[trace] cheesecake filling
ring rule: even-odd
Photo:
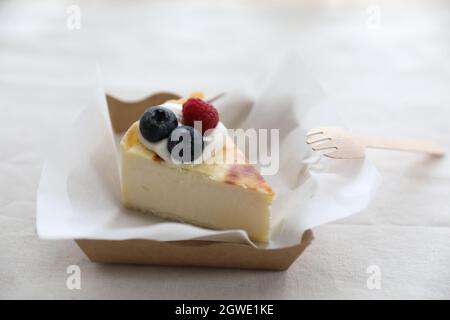
[[[208,160],[214,156],[214,154],[221,150],[226,141],[228,135],[227,128],[219,121],[215,128],[207,131],[203,137],[204,145],[201,157],[200,157],[190,164],[199,164]],[[146,148],[154,152],[166,162],[179,165],[179,163],[174,162],[167,147],[168,139],[167,137],[157,142],[151,142],[144,138],[138,129],[138,139]],[[165,103],[160,106],[170,109],[175,114],[178,120],[178,126],[182,126],[182,105],[175,103]]]

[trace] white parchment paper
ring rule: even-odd
[[[353,160],[338,160],[326,158],[312,152],[305,142],[305,132],[314,126],[343,125],[332,109],[332,102],[327,100],[320,87],[314,80],[296,55],[290,55],[274,70],[264,77],[229,92],[214,104],[219,110],[222,122],[230,128],[280,128],[280,169],[277,174],[265,177],[277,194],[272,207],[272,221],[271,242],[266,245],[252,243],[243,230],[213,230],[166,220],[123,208],[120,201],[120,185],[118,167],[117,135],[112,134],[102,85],[100,80],[92,103],[82,112],[60,144],[53,147],[44,166],[37,194],[37,230],[39,237],[47,239],[107,239],[111,240],[146,239],[169,241],[194,239],[242,243],[273,248],[296,245],[305,230],[354,214],[367,206],[378,179],[378,173],[367,159]]]

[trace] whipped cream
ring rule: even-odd
[[[226,140],[227,134],[227,128],[219,121],[215,128],[207,131],[203,138],[204,146],[202,156],[195,160],[192,164],[198,164],[206,161],[212,157],[216,151],[221,149]],[[138,129],[138,139],[146,148],[154,152],[168,163],[179,164],[174,162],[167,147],[168,137],[157,142],[151,142],[144,138]],[[182,117],[182,105],[175,103],[166,103],[159,106],[167,108],[176,114],[178,122],[178,126],[184,125],[181,123]]]

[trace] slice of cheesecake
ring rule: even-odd
[[[212,156],[224,160],[224,153],[229,157],[234,157],[235,163],[216,161],[210,161],[194,165],[178,166],[164,160],[154,152],[145,147],[139,140],[139,122],[135,122],[128,130],[121,142],[121,180],[123,203],[127,207],[154,214],[165,218],[215,229],[241,229],[246,231],[252,240],[266,243],[269,239],[270,219],[270,207],[274,196],[274,192],[254,166],[246,162],[244,156],[231,140],[227,139],[220,152]]]

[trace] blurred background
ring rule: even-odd
[[[443,123],[422,123],[433,120],[423,116],[434,105],[433,114],[438,113],[449,106],[448,85],[450,80],[449,1],[325,0],[315,1],[283,0],[279,1],[257,0],[203,1],[56,1],[15,1],[1,0],[0,5],[0,84],[1,108],[8,110],[8,120],[16,119],[14,112],[20,106],[46,123],[51,130],[59,130],[53,119],[40,117],[39,105],[45,105],[64,120],[71,120],[83,106],[82,88],[91,84],[96,63],[100,64],[104,74],[107,90],[122,97],[141,97],[157,89],[187,91],[191,90],[224,91],[237,86],[278,62],[287,51],[296,50],[319,81],[343,118],[351,117],[353,129],[378,132],[378,128],[366,126],[364,119],[378,121],[382,130],[398,129],[408,136],[427,125],[437,130]],[[384,120],[400,118],[409,123],[401,129],[396,127],[395,121]],[[33,96],[33,106],[20,101]]]
[[[287,274],[258,276],[251,273],[236,273],[212,271],[174,271],[170,269],[142,269],[132,278],[126,268],[112,269],[90,265],[72,242],[37,242],[34,227],[35,193],[46,152],[89,101],[97,62],[101,66],[107,90],[122,98],[138,99],[156,90],[221,92],[237,87],[275,66],[286,53],[295,50],[325,90],[329,103],[355,132],[433,139],[450,149],[450,2],[418,0],[336,0],[302,1],[289,0],[166,1],[0,0],[0,264],[1,296],[18,297],[52,297],[60,288],[62,297],[78,297],[76,293],[64,289],[65,266],[75,261],[92,271],[90,289],[83,297],[121,296],[120,291],[110,291],[94,285],[96,271],[102,271],[101,279],[110,281],[119,288],[126,285],[125,278],[134,283],[136,291],[127,293],[127,297],[176,297],[207,298],[392,297],[450,296],[448,269],[442,267],[442,261],[450,261],[450,251],[429,250],[420,239],[431,239],[443,248],[450,248],[448,229],[434,227],[450,226],[449,213],[450,176],[448,159],[433,164],[421,157],[394,153],[372,153],[373,160],[385,177],[385,183],[370,208],[349,220],[317,228],[315,243]],[[387,292],[365,291],[365,266],[380,263],[388,274]],[[152,291],[140,281],[146,276],[159,291]],[[207,287],[211,281],[204,274],[214,276],[214,287]],[[403,284],[405,278],[415,279],[415,283]],[[271,291],[262,291],[264,283],[271,287]],[[186,276],[186,286],[180,285],[183,281],[180,273]],[[406,224],[417,229],[400,228]],[[388,245],[381,239],[391,239]],[[415,264],[419,269],[408,269]]]

